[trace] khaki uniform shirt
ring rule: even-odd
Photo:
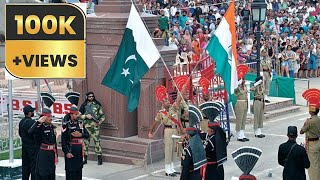
[[[320,118],[316,115],[314,116],[313,116],[307,120],[301,130],[306,133],[306,138],[316,138],[320,137]]]
[[[242,87],[239,85],[235,90],[235,95],[237,98],[237,100],[247,100],[248,92],[248,91],[246,86]]]
[[[160,122],[165,125],[168,126],[172,126],[176,124],[171,120],[170,116],[171,117],[172,117],[176,119],[177,119],[177,115],[176,111],[177,112],[175,108],[173,107],[175,106],[170,105],[169,110],[168,112],[165,108],[164,110],[164,108],[159,111],[156,116],[155,119],[156,122]]]
[[[261,84],[256,87],[255,88],[253,94],[254,92],[254,98],[263,99],[264,97],[264,93],[265,91],[262,85]]]
[[[272,68],[271,62],[270,62],[269,58],[264,58],[261,60],[261,64],[262,70],[267,71],[271,70]]]

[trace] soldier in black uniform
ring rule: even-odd
[[[58,163],[58,156],[57,152],[55,127],[52,123],[52,116],[50,108],[55,100],[53,96],[47,93],[41,93],[42,99],[46,107],[43,108],[42,113],[38,121],[35,122],[31,127],[28,132],[34,136],[36,141],[39,148],[37,152],[35,163],[36,163],[35,171],[36,175],[36,180],[55,180],[55,171],[56,167],[55,164]]]
[[[196,107],[192,105],[189,105],[189,111],[188,109],[189,115],[188,114],[189,120],[189,127],[185,129],[187,133],[186,137],[187,141],[187,143],[185,147],[184,148],[181,162],[182,170],[180,178],[180,180],[201,180],[200,169],[201,167],[205,165],[207,161],[205,152],[201,139],[199,135],[200,130],[198,129],[199,125],[198,123],[203,119],[201,111]]]
[[[28,105],[23,108],[23,111],[25,115],[25,116],[19,123],[19,134],[21,138],[22,142],[22,180],[29,180],[30,175],[31,173],[31,180],[35,180],[35,160],[34,158],[36,154],[37,148],[35,141],[33,136],[28,133],[28,131],[30,128],[35,122],[36,121],[31,118],[32,116],[33,118],[35,109],[29,105]]]
[[[62,134],[61,139],[62,145],[62,149],[65,155],[65,160],[66,180],[82,180],[82,174],[83,162],[82,160],[84,155],[83,142],[83,138],[88,138],[89,134],[85,128],[82,120],[78,120],[80,115],[77,107],[80,95],[79,93],[74,92],[70,92],[65,95],[66,97],[72,105],[70,111],[67,115],[70,118],[63,118],[66,120],[68,119],[68,121],[64,122],[62,128]]]
[[[279,146],[278,155],[278,163],[282,166],[284,166],[283,173],[283,180],[306,180],[305,168],[309,168],[310,166],[310,162],[307,154],[305,148],[301,146],[296,143],[296,139],[298,135],[297,132],[297,127],[295,126],[289,126],[287,135],[288,137],[288,141],[284,143]]]
[[[207,133],[201,133],[200,136],[204,143],[206,154],[207,162],[205,166],[201,169],[203,178],[201,179],[210,180],[224,180],[224,171],[223,164],[227,159],[227,150],[226,135],[224,131],[220,126],[219,122],[215,121],[216,117],[220,115],[220,114],[224,109],[224,105],[220,102],[216,102],[210,101],[200,105],[200,108],[209,120]]]

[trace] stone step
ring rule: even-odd
[[[268,98],[270,102],[271,103],[265,103],[265,112],[268,112],[273,110],[280,109],[284,107],[288,107],[293,105],[293,99],[291,98],[272,97],[268,97]],[[253,100],[250,101],[251,107],[251,112],[253,112]]]
[[[100,30],[96,29],[91,29],[87,28],[87,33],[103,34],[111,34],[115,35],[113,34],[123,35],[124,33],[124,29],[120,30],[121,29],[110,29],[112,30],[106,29],[98,29]]]
[[[268,119],[282,115],[286,114],[290,114],[296,112],[298,112],[300,110],[301,106],[291,106],[282,108],[274,110],[273,110],[266,112],[265,116],[266,118],[267,119]]]
[[[141,138],[134,136],[126,138],[120,138],[108,136],[101,136],[100,140],[103,153],[103,158],[104,162],[108,162],[126,164],[142,166],[146,163],[150,163],[150,157],[149,153],[152,152],[152,157],[153,162],[163,159],[164,155],[164,145],[162,140],[152,140]],[[97,156],[95,155],[93,142],[89,148],[89,155],[87,159],[97,161]],[[59,156],[63,156],[63,153],[61,149],[61,145],[59,142],[58,148]]]

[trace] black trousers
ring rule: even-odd
[[[36,180],[55,180],[55,174],[50,174],[46,176],[41,176],[38,174],[36,174]]]
[[[30,174],[31,176],[31,180],[35,180],[35,163],[36,149],[31,147],[27,147],[23,146],[22,149],[22,180],[29,180]]]
[[[76,171],[72,171],[66,170],[66,180],[82,180],[82,169],[80,169]]]

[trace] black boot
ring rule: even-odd
[[[83,165],[86,164],[87,164],[87,155],[84,155],[84,158]]]
[[[102,155],[98,155],[98,165],[102,165]]]

